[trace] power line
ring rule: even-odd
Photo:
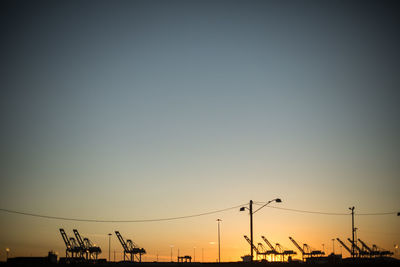
[[[12,210],[0,208],[0,211],[9,213],[22,215],[41,218],[50,219],[62,220],[69,221],[90,222],[103,223],[131,223],[152,222],[167,221],[197,217],[202,216],[209,215],[226,211],[239,208],[247,204],[240,205],[224,209],[217,210],[203,213],[195,214],[191,215],[174,217],[164,218],[149,219],[135,220],[106,220],[92,219],[74,218],[62,217],[46,215],[31,213]]]
[[[328,212],[314,211],[302,210],[296,209],[286,208],[271,206],[267,206],[267,208],[270,208],[283,210],[296,212],[303,213],[315,214],[324,215],[332,215],[337,216],[350,215],[347,213],[336,213]]]
[[[327,212],[317,211],[303,210],[297,209],[285,208],[273,206],[267,206],[267,208],[270,208],[283,210],[296,212],[303,213],[315,214],[324,215],[334,215],[338,216],[351,215],[351,213],[341,213]],[[390,215],[394,215],[398,213],[396,212],[380,212],[376,213],[355,213],[356,216],[375,216]],[[254,202],[258,205],[262,205],[266,203],[265,202]]]
[[[162,218],[151,219],[131,220],[107,220],[93,219],[73,218],[45,215],[33,213],[24,212],[13,210],[0,208],[0,211],[15,214],[48,219],[52,219],[70,221],[88,222],[105,223],[133,223],[154,222],[167,221],[183,219],[204,216],[218,213],[239,208],[248,204],[249,203],[244,204],[228,208],[202,213],[190,215],[174,217]],[[267,206],[267,208],[277,209],[282,210],[301,213],[315,214],[322,215],[339,216],[343,216],[352,215],[349,213],[338,213],[317,211],[303,210],[297,209],[285,208],[273,206]],[[390,215],[394,215],[398,212],[382,212],[378,213],[357,213],[354,215],[363,216],[375,216]],[[263,202],[254,202],[255,204],[260,205],[266,204]]]

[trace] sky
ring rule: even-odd
[[[317,249],[332,252],[332,238],[346,239],[351,236],[351,219],[349,207],[355,206],[357,235],[366,242],[394,251],[394,245],[400,244],[400,218],[394,214],[362,216],[356,213],[394,213],[400,211],[400,146],[399,99],[400,71],[399,6],[389,1],[242,1],[2,1],[0,11],[1,124],[0,139],[0,209],[69,218],[108,220],[133,220],[176,217],[202,213],[249,204],[249,200],[263,202],[279,197],[283,201],[270,206],[308,211],[344,213],[348,215],[321,215],[265,207],[254,215],[254,239],[261,243],[261,235],[294,251],[288,235]],[[249,252],[249,246],[242,235],[249,235],[249,215],[235,208],[224,212],[180,220],[140,223],[95,223],[47,219],[0,212],[0,260],[5,260],[5,248],[10,248],[10,256],[41,256],[54,249],[62,257],[66,250],[58,230],[63,227],[70,236],[75,228],[103,249],[101,257],[108,258],[108,234],[117,231],[146,249],[145,261],[170,261],[170,253],[196,256],[196,260],[213,261],[217,259],[217,218],[221,219],[221,261],[237,261]],[[110,249],[120,260],[122,248],[113,234]],[[341,248],[334,244],[337,254]]]

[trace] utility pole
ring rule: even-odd
[[[354,222],[354,211],[355,207],[354,206],[349,208],[351,210],[352,218],[352,250],[351,248],[352,254],[351,252],[353,258],[355,256],[354,249],[355,251],[354,243],[355,245],[354,241],[355,243],[354,237],[355,239],[354,233],[355,235]]]
[[[250,214],[250,230],[251,246],[250,244],[251,248],[251,262],[253,262],[253,246],[252,248],[253,244],[253,210],[252,208],[253,202],[254,201],[250,200],[249,208]]]
[[[220,222],[222,221],[221,219],[217,219],[218,225],[218,260],[219,264],[221,262],[220,251]]]
[[[241,211],[245,211],[245,209],[248,209],[250,213],[250,243],[251,257],[250,261],[253,262],[253,223],[253,213],[255,213],[264,207],[273,202],[275,202],[279,203],[283,201],[279,198],[277,198],[272,200],[271,200],[266,203],[253,212],[253,201],[251,200],[250,199],[249,208],[245,207],[241,207],[240,210]]]
[[[108,255],[109,253],[108,257],[109,259],[108,259],[110,263],[110,249],[111,240],[110,242],[111,238],[111,235],[113,234],[110,233],[108,234],[109,238],[109,248]]]

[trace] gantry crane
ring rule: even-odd
[[[358,252],[359,253],[355,255],[358,255],[359,257],[370,256],[370,253],[360,248],[356,243],[351,240],[353,239],[348,238],[348,241],[353,245],[351,246],[355,247]]]
[[[284,250],[280,244],[278,243],[277,242],[275,248],[268,240],[265,236],[262,236],[262,238],[264,241],[270,248],[269,254],[273,255],[274,256],[280,255],[281,256],[281,260],[284,261],[285,255],[287,255],[289,256],[297,254],[297,253],[292,250]],[[275,258],[274,259],[275,261]]]
[[[363,250],[368,252],[370,257],[379,256],[379,251],[377,251],[373,249],[372,249],[364,242],[360,239],[357,240],[362,244],[362,248]]]
[[[93,260],[97,260],[98,258],[98,254],[100,254],[102,252],[100,247],[97,246],[91,242],[88,238],[84,238],[84,241],[83,239],[86,248],[89,254],[89,258]]]
[[[268,249],[261,243],[259,243],[257,244],[257,248],[258,250],[260,255],[262,255],[264,260],[266,260],[266,259],[268,255],[272,255],[274,253],[270,250],[266,250]]]
[[[125,241],[119,231],[115,231],[115,233],[117,236],[124,250],[124,261],[126,258],[132,262],[134,262],[136,256],[136,258],[140,263],[141,261],[142,254],[143,254],[147,253],[146,252],[144,248],[139,248],[133,241],[129,239],[125,242]],[[130,254],[130,260],[127,255],[127,254]],[[138,254],[139,256],[136,255]]]
[[[261,251],[259,251],[257,247],[253,244],[252,244],[250,239],[249,239],[247,235],[244,235],[244,237],[249,244],[250,244],[252,248],[256,253],[256,256],[258,259],[258,255],[262,255]]]
[[[292,255],[296,255],[297,253],[295,251],[291,250],[287,250],[282,247],[279,243],[276,243],[275,248],[279,255],[281,255],[282,262],[285,261],[285,256],[291,257]]]
[[[65,229],[60,228],[59,230],[66,246],[66,258],[74,258],[79,257],[81,256],[80,251],[81,251],[80,247],[76,244],[75,240],[73,237],[69,238],[68,237],[64,230]]]
[[[353,254],[352,250],[344,244],[344,242],[338,238],[337,237],[337,241],[349,252],[351,256],[352,256],[356,254]]]
[[[81,256],[86,255],[86,260],[90,260],[89,259],[93,260],[97,260],[98,256],[101,252],[101,248],[92,244],[90,240],[87,238],[82,239],[82,238],[77,229],[73,229],[75,236],[80,248],[81,254]]]
[[[273,256],[273,260],[275,260],[275,256],[277,256],[279,254],[274,247],[268,240],[265,236],[261,236],[261,237],[267,245],[271,250],[268,250],[269,254]]]
[[[77,241],[80,248],[80,251],[82,256],[86,254],[86,259],[88,258],[88,254],[84,243],[83,240],[80,235],[77,229],[73,229],[73,232],[76,238],[76,242]]]
[[[310,253],[305,252],[303,248],[301,247],[300,246],[293,238],[289,236],[289,238],[298,249],[301,252],[302,256],[302,260],[304,261],[306,256],[310,255],[308,254]],[[304,244],[303,245],[304,247]]]
[[[386,250],[381,249],[376,245],[374,243],[373,248],[373,250],[377,252],[378,254],[379,252],[379,256],[383,257],[384,256],[389,256],[394,254],[393,252]]]
[[[303,261],[308,257],[320,257],[325,254],[325,253],[319,250],[313,250],[308,244],[304,243],[302,248],[292,237],[289,236],[289,238],[293,243],[299,250],[302,254],[302,257]]]

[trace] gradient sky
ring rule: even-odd
[[[165,1],[2,1],[0,11],[1,122],[0,141],[0,208],[64,217],[113,220],[128,220],[171,217],[212,211],[246,203],[250,200],[265,201],[278,197],[283,198],[280,207],[316,211],[347,213],[352,205],[359,213],[400,211],[400,131],[399,116],[400,54],[398,5],[388,1]],[[196,246],[196,260],[200,260],[203,248],[205,261],[216,261],[217,217],[222,219],[222,261],[237,260],[250,251],[243,235],[249,233],[248,216],[235,209],[224,213],[177,221],[121,224],[67,222],[0,213],[0,260],[4,260],[6,247],[11,248],[11,256],[44,255],[53,248],[63,256],[65,248],[57,228],[64,228],[70,236],[74,227],[104,249],[103,258],[108,256],[108,233],[117,230],[145,248],[148,254],[144,260],[155,260],[157,252],[162,260],[169,260],[170,247],[190,256]],[[332,250],[331,238],[351,236],[351,217],[314,215],[266,208],[255,215],[255,240],[259,243],[261,234],[291,249],[295,249],[288,239],[289,235],[318,249]],[[360,239],[389,249],[400,242],[400,216],[355,216]],[[122,251],[114,235],[111,250]]]

